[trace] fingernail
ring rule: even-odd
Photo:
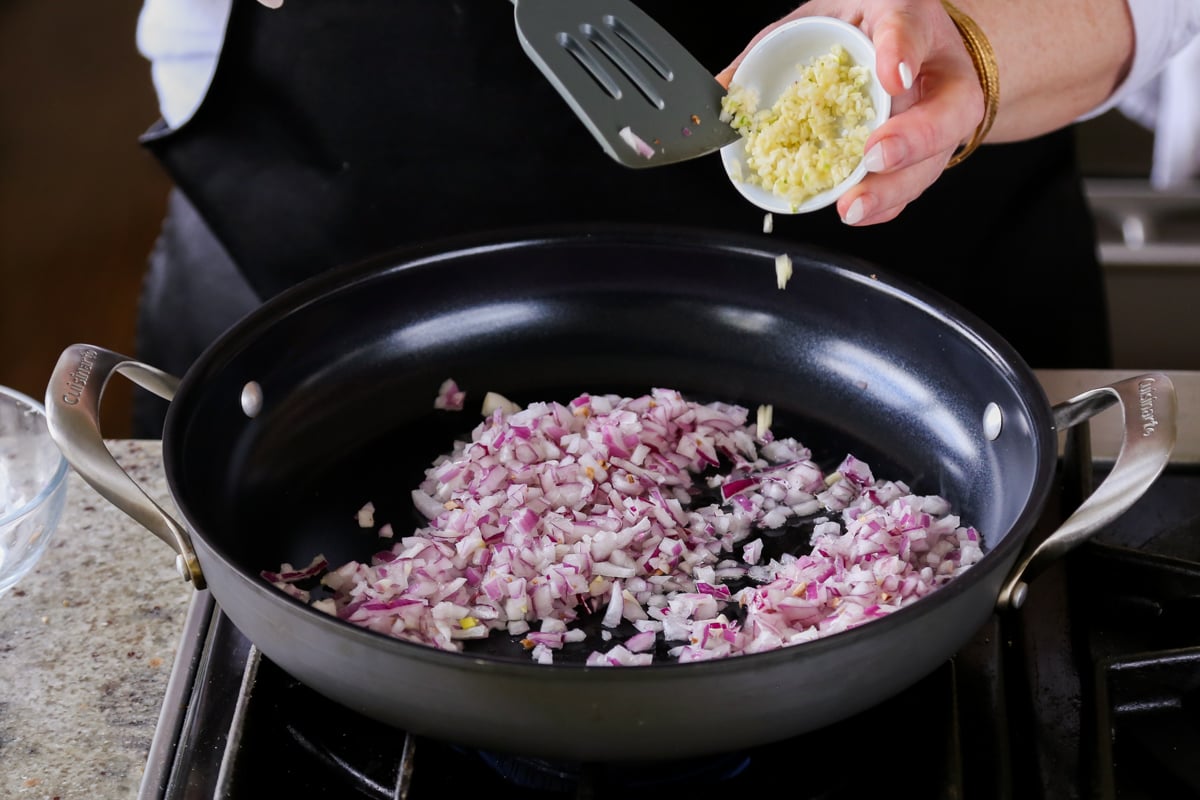
[[[864,206],[862,198],[860,197],[854,200],[848,209],[842,221],[848,225],[855,225],[863,219],[864,215]]]
[[[913,77],[910,67],[904,62],[900,62],[898,66],[898,72],[904,89],[907,90],[911,89],[913,84]]]
[[[881,143],[877,143],[865,153],[862,163],[867,172],[881,172],[885,167],[884,158]]]

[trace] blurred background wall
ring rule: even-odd
[[[0,4],[0,382],[41,400],[58,354],[70,343],[87,342],[133,355],[135,308],[144,266],[164,210],[168,181],[156,162],[138,144],[138,136],[157,119],[157,111],[148,65],[135,48],[135,29],[140,0],[3,0]],[[128,436],[132,385],[120,377],[106,389],[102,418],[105,435],[113,439]]]

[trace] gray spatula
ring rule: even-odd
[[[709,70],[681,45],[667,30],[628,0],[513,0],[517,35],[525,51],[613,159],[628,167],[639,168],[668,165],[712,153],[738,137],[737,131],[719,120],[721,98],[726,92]]]

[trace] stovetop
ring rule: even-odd
[[[1200,572],[1200,461],[1187,398],[1200,397],[1200,373],[1175,380],[1180,400],[1180,439],[1171,465],[1132,510],[1038,576],[1021,611],[995,614],[955,656],[917,684],[872,709],[820,731],[749,750],[687,761],[640,764],[582,764],[541,761],[473,750],[397,731],[323,699],[259,653],[218,609],[207,592],[195,593],[138,800],[280,796],[355,798],[426,798],[453,792],[486,792],[491,797],[660,797],[666,792],[706,796],[765,791],[782,783],[795,798],[862,797],[902,788],[922,798],[1200,798]],[[1048,534],[1110,466],[1116,441],[1103,414],[1091,422],[1094,465],[1088,472],[1061,468],[1055,493],[1033,538]],[[1039,373],[1052,402],[1111,381],[1116,373],[1058,371]]]

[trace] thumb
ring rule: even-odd
[[[871,38],[876,50],[876,71],[883,87],[888,94],[894,97],[912,88],[915,75],[919,74],[929,50],[930,44],[927,28],[922,26],[928,3],[912,3],[890,11],[874,19],[869,18],[864,21],[864,28]],[[934,6],[939,12],[941,6]]]

